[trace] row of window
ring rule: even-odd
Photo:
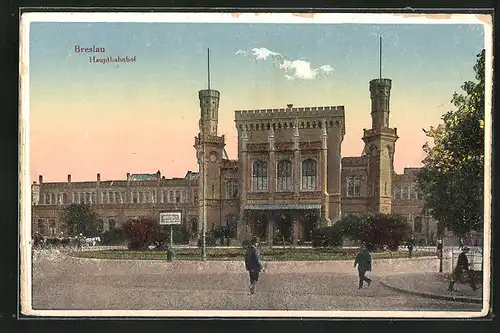
[[[415,183],[410,185],[394,185],[392,193],[393,199],[399,199],[403,200],[412,199],[421,199],[421,195]],[[361,176],[351,176],[346,178],[346,197],[356,197],[361,196]],[[387,194],[387,190],[384,186],[384,194]],[[378,189],[377,188],[377,184],[374,184],[374,190]]]
[[[276,181],[276,191],[293,191],[292,166],[292,161],[288,159],[284,159],[279,161],[278,160],[276,174],[277,174]],[[312,159],[305,159],[301,165],[301,191],[313,191],[317,190],[317,162]],[[268,168],[268,161],[258,160],[252,164],[252,191],[268,191],[268,179],[269,175]]]
[[[67,203],[90,204],[97,204],[97,192],[72,192],[70,202],[68,202],[68,195],[65,193],[45,193],[45,204],[52,205],[58,205]],[[166,190],[159,192],[159,203],[189,203],[188,190]],[[130,203],[156,203],[157,191],[132,191]],[[125,192],[115,191],[106,191],[101,193],[101,202],[105,204],[120,203],[127,203],[127,200]],[[198,199],[197,190],[193,190],[192,202],[196,202]]]
[[[393,198],[396,199],[406,200],[413,199],[422,199],[421,193],[420,192],[416,184],[402,184],[400,185],[394,185],[393,188]]]

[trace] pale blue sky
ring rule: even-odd
[[[51,23],[33,22],[30,28],[30,84],[32,151],[32,175],[43,173],[55,179],[63,179],[74,169],[76,179],[95,175],[92,165],[106,166],[115,178],[128,172],[166,170],[167,176],[183,176],[186,169],[197,170],[192,139],[197,134],[199,111],[198,90],[207,88],[206,49],[211,49],[212,88],[220,91],[219,132],[227,135],[227,149],[231,158],[235,158],[237,145],[233,110],[284,107],[289,103],[300,106],[344,105],[346,109],[346,135],[342,149],[344,156],[360,155],[362,148],[362,129],[371,126],[370,111],[369,81],[379,76],[379,36],[383,36],[383,76],[392,79],[391,106],[391,126],[399,128],[395,170],[401,173],[403,166],[419,166],[423,156],[421,148],[426,139],[421,129],[439,123],[441,115],[447,111],[454,91],[459,91],[464,81],[474,79],[473,67],[477,55],[484,47],[484,31],[482,25],[456,24],[408,24],[386,25],[336,24],[233,24],[167,23]],[[319,75],[313,80],[286,80],[284,73],[270,58],[258,61],[249,56],[235,55],[238,50],[249,51],[254,48],[265,48],[281,54],[288,60],[306,60],[315,68],[326,64],[334,68],[330,76]],[[134,64],[89,64],[88,55],[74,53],[74,45],[104,47],[107,53],[94,56],[137,56]],[[152,141],[157,142],[168,157],[155,157],[154,152],[131,163],[127,151],[108,160],[109,151],[121,144],[144,146]],[[63,152],[79,149],[83,142],[91,148],[82,157],[87,165]],[[175,152],[185,152],[176,161],[169,159]],[[125,127],[129,137],[122,137]],[[163,133],[180,136],[174,139]],[[53,161],[48,161],[43,157],[49,155]]]

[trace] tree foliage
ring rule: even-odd
[[[387,245],[392,250],[397,250],[399,246],[405,242],[410,232],[410,226],[404,217],[396,214],[377,214],[375,215],[367,216],[366,229],[362,232],[360,240],[372,248],[382,248]]]
[[[71,204],[63,210],[60,217],[63,224],[64,224],[68,234],[71,236],[76,236],[80,234],[89,237],[93,237],[98,236],[99,232],[98,231],[99,216],[96,212],[92,210],[90,206],[85,204]]]
[[[363,216],[353,215],[346,215],[333,226],[337,227],[343,236],[351,239],[352,240],[359,240],[363,239],[365,231],[368,229],[368,224],[369,222],[367,218]]]
[[[123,229],[127,238],[129,242],[129,249],[134,250],[142,250],[146,249],[148,245],[157,244],[161,244],[166,240],[166,236],[162,228],[159,224],[157,220],[151,218],[143,217],[145,218],[134,219],[127,221],[124,226]]]
[[[392,214],[376,214],[374,215],[368,215],[364,216],[350,215],[345,216],[331,227],[315,229],[313,235],[313,247],[324,246],[333,246],[340,245],[344,237],[365,243],[371,249],[380,249],[386,246],[396,251],[398,246],[404,243],[409,234],[410,228],[405,218],[400,215]]]
[[[441,222],[456,234],[461,236],[472,230],[482,230],[483,219],[484,149],[484,132],[485,50],[477,54],[477,60],[474,68],[476,81],[467,81],[462,86],[464,93],[460,94],[455,92],[451,101],[455,108],[442,116],[442,123],[425,131],[428,138],[432,139],[432,144],[426,143],[423,148],[426,156],[423,162],[424,167],[418,177],[419,185],[424,197],[426,210],[437,220]]]

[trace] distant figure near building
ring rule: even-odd
[[[467,273],[468,282],[471,287],[474,291],[477,290],[476,282],[474,273],[471,270],[469,266],[467,255],[466,255],[469,251],[468,247],[464,246],[458,258],[457,264],[454,270],[450,281],[448,290],[453,292],[454,283],[458,281],[463,281],[463,273]]]
[[[440,259],[442,257],[442,253],[443,247],[442,240],[440,239],[438,240],[437,249],[437,257]]]
[[[247,250],[245,257],[245,265],[246,269],[249,273],[250,277],[250,290],[251,294],[255,294],[255,287],[257,282],[259,278],[259,274],[263,267],[260,256],[259,243],[259,238],[255,236],[252,240],[250,245]]]
[[[354,267],[358,266],[359,282],[358,290],[363,287],[363,281],[367,282],[369,287],[372,281],[372,280],[365,276],[366,272],[371,271],[372,267],[372,257],[365,244],[362,244],[360,252],[357,255],[354,263]]]
[[[411,258],[412,258],[413,246],[413,241],[414,240],[410,239],[407,245],[408,251],[408,257]]]

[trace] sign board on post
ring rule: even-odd
[[[179,212],[163,212],[161,213],[160,214],[160,225],[180,225],[181,223],[181,213]]]

